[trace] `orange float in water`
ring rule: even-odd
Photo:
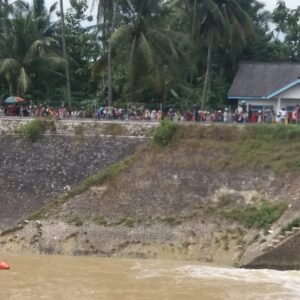
[[[0,259],[0,270],[9,270],[10,268],[8,264],[4,261],[1,261]]]

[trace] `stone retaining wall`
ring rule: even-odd
[[[137,146],[147,141],[144,139],[131,139],[124,137],[106,137],[82,135],[47,135],[43,136],[33,143],[25,139],[12,135],[0,135],[0,231],[12,226],[19,220],[26,217],[59,195],[66,189],[77,184],[87,177],[94,174],[109,165],[122,160],[133,153]],[[11,130],[19,121],[14,121],[15,124],[2,120],[1,125]]]
[[[87,135],[122,136],[145,137],[149,137],[152,135],[153,131],[158,124],[157,122],[136,122],[128,121],[130,122],[122,121],[102,121],[91,119],[69,119],[67,120],[60,120],[54,121],[55,133],[63,135]],[[19,128],[23,125],[33,120],[34,119],[28,118],[0,118],[0,133],[4,134],[8,134],[13,133]]]

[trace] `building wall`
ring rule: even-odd
[[[300,86],[299,84],[291,88],[276,97],[283,99],[286,99],[297,100],[299,104],[300,102]]]
[[[256,107],[256,106],[263,107],[267,107],[269,108],[271,106],[273,110],[277,111],[276,110],[277,104],[277,99],[263,100],[258,100],[254,99],[256,100],[247,100],[246,103],[249,108],[250,104],[251,106]],[[259,110],[263,110],[263,108],[259,108]],[[240,105],[242,101],[239,101],[239,103]]]
[[[300,97],[298,101],[298,99],[281,99],[280,105],[277,98],[272,98],[274,99],[266,100],[247,100],[246,103],[249,108],[250,104],[252,107],[264,107],[264,110],[265,109],[271,107],[271,110],[272,108],[274,112],[278,112],[281,108],[285,108],[285,109],[289,108],[294,107],[297,105],[300,105]],[[259,110],[262,110],[263,108],[259,108]],[[239,101],[240,104],[243,101]]]
[[[256,106],[272,106],[273,110],[277,112],[282,108],[295,107],[296,105],[300,105],[300,84],[297,85],[284,92],[280,94],[274,98],[267,100],[263,100],[251,99],[246,101],[247,105]],[[279,104],[278,99],[280,99],[280,103]],[[241,103],[241,100],[238,102]]]

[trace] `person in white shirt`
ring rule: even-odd
[[[286,112],[285,108],[283,108],[279,111],[280,119],[280,123],[285,124],[287,119],[287,110]]]

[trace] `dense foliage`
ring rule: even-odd
[[[158,144],[162,146],[166,146],[167,145],[171,142],[174,135],[175,134],[178,127],[177,125],[167,119],[164,119],[156,130],[154,134],[154,141]]]
[[[66,65],[70,73],[71,99],[70,104],[74,107],[96,107],[109,103],[126,106],[141,102],[150,108],[167,108],[185,109],[195,107],[214,108],[224,104],[227,92],[240,61],[246,60],[257,61],[300,61],[299,31],[300,9],[288,9],[283,1],[278,1],[277,7],[273,13],[266,11],[263,4],[256,0],[104,0],[94,1],[94,13],[98,8],[96,21],[89,15],[90,11],[86,0],[70,0],[71,7],[63,15],[54,4],[48,11],[43,0],[35,0],[30,4],[21,0],[13,1],[0,1],[0,94],[2,100],[11,95],[18,95],[34,102],[58,107],[64,104],[68,105],[65,70]],[[65,33],[67,60],[64,58],[62,44],[62,25]],[[64,24],[60,23],[64,15]]]
[[[33,142],[37,140],[46,130],[54,131],[55,128],[53,123],[51,120],[41,119],[35,119],[30,122],[24,125],[20,128],[20,131],[21,135],[30,140]]]

